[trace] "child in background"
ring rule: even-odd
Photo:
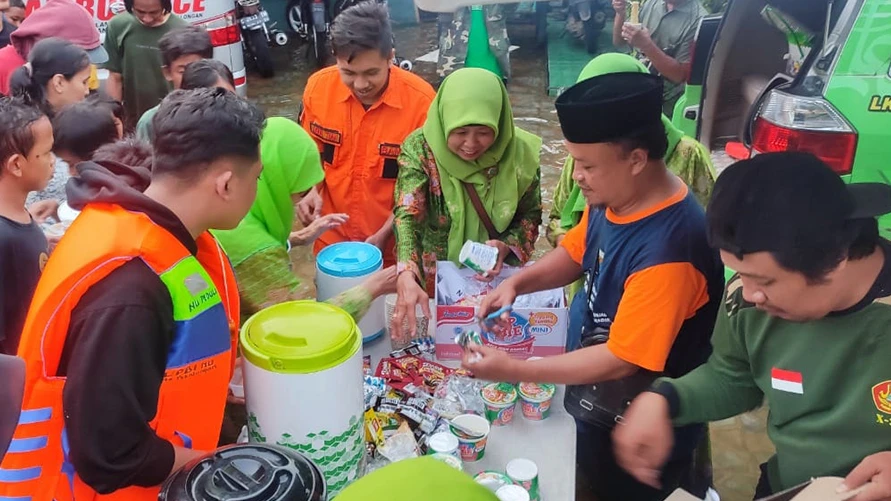
[[[106,108],[112,115],[118,130],[118,137],[124,137],[124,126],[126,118],[126,113],[122,102],[118,101],[101,91],[94,91],[86,99],[86,101],[95,105]]]
[[[204,59],[211,59],[213,55],[213,46],[207,30],[193,26],[172,30],[160,39],[158,48],[161,54],[162,64],[162,71],[165,79],[172,85],[174,90],[180,89],[185,68],[191,63]],[[151,135],[151,120],[157,111],[160,105],[147,110],[138,120],[135,133],[142,139],[148,141]]]
[[[26,104],[23,100],[11,98],[0,98],[0,160],[0,276],[4,285],[0,289],[0,353],[15,355],[24,321],[33,293],[48,256],[48,244],[43,232],[24,205],[29,192],[41,190],[46,186],[53,173],[53,132],[51,122],[38,108]]]
[[[221,88],[229,92],[235,93],[235,81],[230,69],[222,62],[212,59],[204,59],[188,64],[179,79],[178,88],[184,90],[216,87]],[[152,110],[148,110],[140,121],[136,134],[138,138],[147,142],[153,140],[153,129],[151,120]]]
[[[25,4],[24,4],[23,0],[9,0],[8,3],[9,7],[3,12],[3,14],[7,21],[17,28],[24,20],[26,16]]]
[[[52,119],[55,142],[53,149],[54,153],[68,164],[69,174],[73,176],[77,175],[75,167],[78,163],[90,160],[97,149],[104,144],[112,143],[122,138],[122,134],[115,121],[114,115],[105,106],[98,106],[92,102],[85,101],[68,106],[62,110]]]
[[[10,44],[10,36],[12,32],[16,30],[18,26],[24,18],[24,7],[21,0],[15,0],[11,2],[7,0],[0,0],[0,48],[4,47]]]
[[[29,53],[29,62],[15,71],[10,80],[10,89],[13,96],[20,96],[41,109],[42,113],[51,118],[64,107],[83,100],[89,94],[88,83],[90,71],[90,60],[87,51],[69,41],[58,38],[47,38],[36,43]],[[27,201],[31,213],[40,224],[58,210],[58,201],[65,198],[65,184],[68,178],[68,165],[58,160],[55,164],[55,173],[45,189],[29,195]]]
[[[132,168],[136,170],[144,169],[150,172],[152,168],[153,152],[150,144],[134,136],[128,136],[116,142],[104,145],[97,149],[93,155],[93,162],[103,164],[110,162],[118,163]]]

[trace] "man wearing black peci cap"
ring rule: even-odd
[[[560,383],[590,389],[611,387],[607,381],[620,380],[624,382],[658,373],[680,376],[705,362],[710,352],[709,342],[724,283],[718,254],[708,247],[704,212],[686,185],[666,168],[663,158],[668,145],[661,119],[662,83],[660,77],[638,73],[618,73],[592,78],[573,86],[558,98],[556,105],[567,148],[575,161],[573,176],[590,206],[580,224],[568,233],[560,246],[533,265],[508,279],[486,297],[480,308],[481,316],[513,303],[518,295],[568,285],[584,274],[587,286],[573,301],[569,337],[574,340],[571,353],[529,362],[516,360],[488,347],[472,346],[463,364],[481,378],[502,381],[526,381]],[[572,412],[577,418],[577,452],[580,465],[599,500],[661,500],[690,474],[693,453],[704,435],[705,427],[699,424],[677,429],[676,446],[662,478],[665,488],[657,489],[640,483],[615,464],[610,434],[619,411],[603,421],[583,412]],[[621,401],[635,397],[633,393],[621,395]]]
[[[729,167],[717,180],[707,217],[709,239],[729,267],[739,272],[729,284],[712,340],[714,351],[709,362],[682,378],[658,380],[651,390],[638,397],[626,413],[625,425],[617,428],[614,436],[619,462],[639,479],[652,484],[671,446],[671,426],[720,420],[757,407],[766,399],[770,409],[768,432],[777,452],[763,467],[755,498],[778,492],[819,476],[848,476],[844,484],[851,490],[872,479],[855,501],[891,500],[891,451],[891,429],[891,275],[891,242],[880,237],[876,217],[891,212],[891,187],[884,184],[845,184],[826,164],[806,153],[764,154]]]

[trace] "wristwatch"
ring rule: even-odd
[[[679,396],[674,386],[670,382],[660,379],[652,384],[646,391],[658,394],[664,397],[668,403],[669,407],[669,414],[671,418],[676,417],[679,411]]]

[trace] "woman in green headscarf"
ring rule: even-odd
[[[539,158],[541,139],[515,126],[507,92],[499,77],[485,69],[465,68],[456,71],[444,80],[431,106],[424,126],[407,137],[402,146],[395,192],[395,226],[397,261],[397,303],[393,323],[395,335],[400,335],[403,317],[408,318],[408,325],[414,330],[415,306],[419,304],[429,319],[429,297],[433,295],[437,261],[457,261],[464,241],[484,242],[499,249],[498,265],[487,278],[497,275],[503,263],[522,265],[531,257],[541,221],[540,167]],[[496,238],[490,237],[467,192],[468,187],[477,194],[497,233]]]
[[[290,269],[289,246],[305,245],[311,243],[322,233],[343,223],[348,216],[341,214],[332,214],[318,219],[302,230],[292,231],[295,214],[295,205],[310,188],[322,180],[324,176],[317,147],[312,139],[297,123],[285,118],[274,117],[268,119],[262,135],[260,146],[263,169],[259,178],[256,199],[249,212],[235,229],[213,232],[228,256],[235,270],[241,298],[242,321],[262,309],[277,303],[300,298],[298,292],[300,282]],[[328,301],[343,308],[358,319],[366,312],[372,300],[379,295],[394,290],[395,270],[389,269],[372,276],[363,284]]]
[[[686,183],[703,206],[708,202],[716,176],[708,150],[696,140],[685,135],[671,123],[669,119],[663,115],[662,121],[666,131],[668,142],[668,148],[665,159],[668,168]],[[556,247],[565,233],[579,222],[586,206],[586,202],[572,176],[574,163],[571,157],[565,161],[561,177],[554,191],[554,202],[549,217],[549,222],[546,232],[549,242]],[[581,71],[578,82],[609,73],[635,72],[648,73],[647,69],[640,61],[626,54],[614,53],[606,53],[595,58]]]
[[[498,497],[486,487],[474,481],[471,476],[452,467],[430,456],[398,461],[373,472],[357,480],[340,493],[335,499],[339,501],[498,501]]]

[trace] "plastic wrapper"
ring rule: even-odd
[[[370,409],[365,412],[364,418],[365,430],[365,438],[367,443],[373,444],[377,447],[381,447],[384,443],[384,423],[380,416],[374,410]]]
[[[366,409],[375,407],[379,398],[384,395],[387,389],[386,381],[382,378],[375,377],[366,375],[364,378],[364,401]]]
[[[399,428],[396,433],[386,439],[383,445],[378,447],[377,451],[391,462],[395,462],[407,459],[414,458],[419,456],[418,445],[414,434],[407,423],[403,423]]]
[[[471,277],[465,277],[460,274],[457,269],[450,269],[439,267],[437,274],[436,290],[438,305],[470,306],[475,307],[480,305],[487,294],[499,285],[506,278],[503,276],[496,277],[492,282],[482,282]],[[563,290],[558,288],[518,296],[513,304],[514,309],[527,308],[559,308],[564,306]],[[515,269],[517,268],[505,267],[505,269]]]
[[[442,417],[449,420],[461,414],[470,413],[485,414],[485,405],[480,396],[480,391],[486,382],[461,375],[452,374],[444,380],[435,393],[433,408]]]

